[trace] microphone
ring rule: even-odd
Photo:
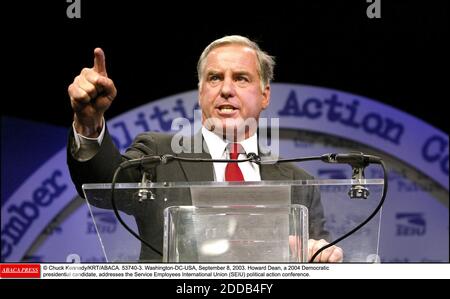
[[[365,167],[369,164],[380,164],[381,158],[373,155],[367,155],[360,152],[353,152],[349,153],[331,153],[322,155],[321,158],[322,161],[328,163],[339,163],[350,164],[353,168],[353,166],[358,167]]]
[[[361,180],[365,179],[364,170],[369,164],[381,164],[381,158],[373,155],[367,155],[360,152],[351,152],[353,153],[337,154],[338,153],[325,154],[321,156],[321,160],[327,163],[332,163],[349,164],[352,168],[352,180]],[[366,199],[369,197],[370,193],[369,189],[365,186],[357,184],[353,184],[348,192],[348,196],[352,199]]]
[[[247,158],[250,159],[251,163],[252,162],[258,163],[257,164],[261,162],[261,158],[255,153],[251,152],[247,154]]]
[[[147,177],[147,173],[144,168],[153,168],[159,165],[163,165],[174,159],[174,156],[170,155],[162,155],[160,156],[143,156],[140,158],[128,160],[121,163],[119,167],[122,169],[133,167],[139,167],[142,172],[142,177],[140,185],[143,187],[138,190],[136,195],[138,202],[142,203],[143,202],[149,200],[155,200],[156,198],[155,194],[151,190],[147,188],[147,184],[150,180]]]

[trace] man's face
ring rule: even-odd
[[[226,45],[214,49],[208,54],[203,71],[203,77],[200,83],[199,94],[199,101],[202,112],[202,124],[208,128],[213,127],[217,133],[226,129],[228,133],[238,131],[244,127],[244,122],[247,123],[252,119],[257,123],[261,111],[269,105],[270,95],[270,86],[266,86],[262,92],[261,87],[261,83],[257,67],[257,59],[255,51],[251,48],[240,45]],[[240,133],[233,139],[238,139],[247,138],[253,134],[256,128],[249,130],[247,129],[244,136]]]

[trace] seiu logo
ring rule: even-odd
[[[98,231],[99,234],[110,234],[115,232],[117,228],[117,221],[114,215],[110,212],[93,212],[93,217],[95,218],[95,224],[94,223],[94,222],[88,222],[87,225],[87,234],[95,234],[97,233],[95,225],[96,223]],[[91,216],[88,212],[88,217],[91,218]]]
[[[396,236],[423,236],[426,232],[426,222],[422,213],[397,213],[396,217],[397,221],[397,229]]]

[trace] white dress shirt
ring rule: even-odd
[[[212,159],[229,159],[230,157],[227,148],[228,143],[214,133],[202,126],[202,134],[207,146]],[[244,181],[261,181],[259,165],[249,162],[237,163],[244,177]],[[254,153],[258,155],[257,133],[239,143],[246,153]],[[220,182],[225,182],[225,170],[227,163],[213,163],[215,177],[215,181]],[[247,155],[243,154],[239,154],[238,159],[245,159]]]

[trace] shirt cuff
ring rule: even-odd
[[[86,137],[78,133],[77,132],[75,128],[75,122],[73,122],[72,127],[73,127],[74,137],[76,144],[77,149],[79,149],[81,145],[86,144],[91,144],[97,142],[100,146],[102,142],[104,137],[105,129],[105,121],[103,117],[102,119],[102,129],[98,137],[94,138],[88,137]]]
[[[98,137],[94,138],[86,137],[78,133],[75,128],[74,123],[72,124],[74,136],[74,148],[72,148],[72,154],[75,159],[79,161],[86,161],[92,158],[99,150],[105,134],[106,127],[104,118],[102,118],[102,128],[101,132]]]

